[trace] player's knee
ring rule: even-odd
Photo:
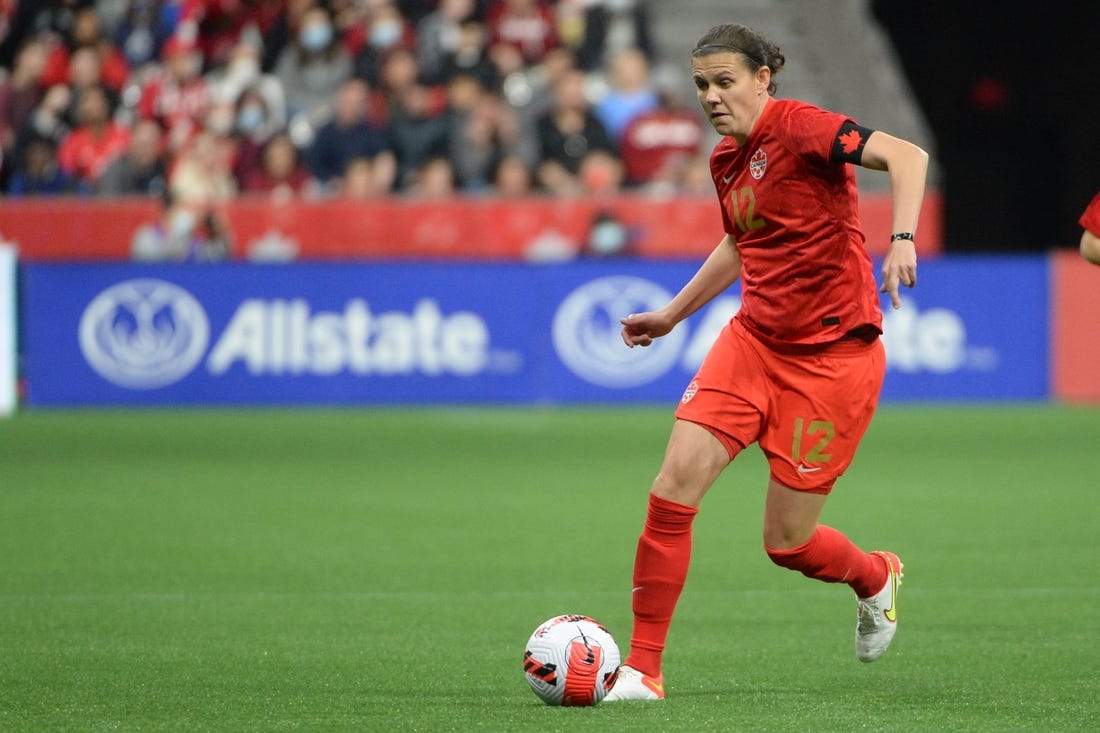
[[[803,545],[809,540],[813,533],[815,525],[804,526],[796,525],[783,521],[776,521],[768,522],[766,516],[763,531],[763,544],[770,557],[774,560],[773,553],[785,552],[793,550]]]
[[[652,493],[661,498],[671,501],[697,507],[709,487],[711,482],[689,472],[678,470],[668,466],[663,466],[654,481],[651,489]]]

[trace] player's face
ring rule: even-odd
[[[762,67],[754,74],[745,64],[742,55],[734,52],[720,52],[692,58],[693,77],[699,101],[712,126],[720,134],[733,137],[741,144],[746,140],[761,113],[768,98],[767,88],[770,80],[770,68]]]

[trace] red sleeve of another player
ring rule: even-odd
[[[1094,234],[1100,237],[1100,191],[1093,198],[1082,215],[1079,220],[1080,225]]]

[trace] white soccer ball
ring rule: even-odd
[[[588,616],[577,614],[555,616],[539,626],[528,639],[523,661],[525,676],[530,686],[537,696],[550,706],[591,706],[601,701],[614,684],[620,664],[620,651],[611,633],[602,625]]]

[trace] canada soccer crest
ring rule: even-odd
[[[760,180],[764,176],[767,165],[767,158],[766,154],[762,149],[758,149],[752,156],[749,162],[750,173],[755,180]]]

